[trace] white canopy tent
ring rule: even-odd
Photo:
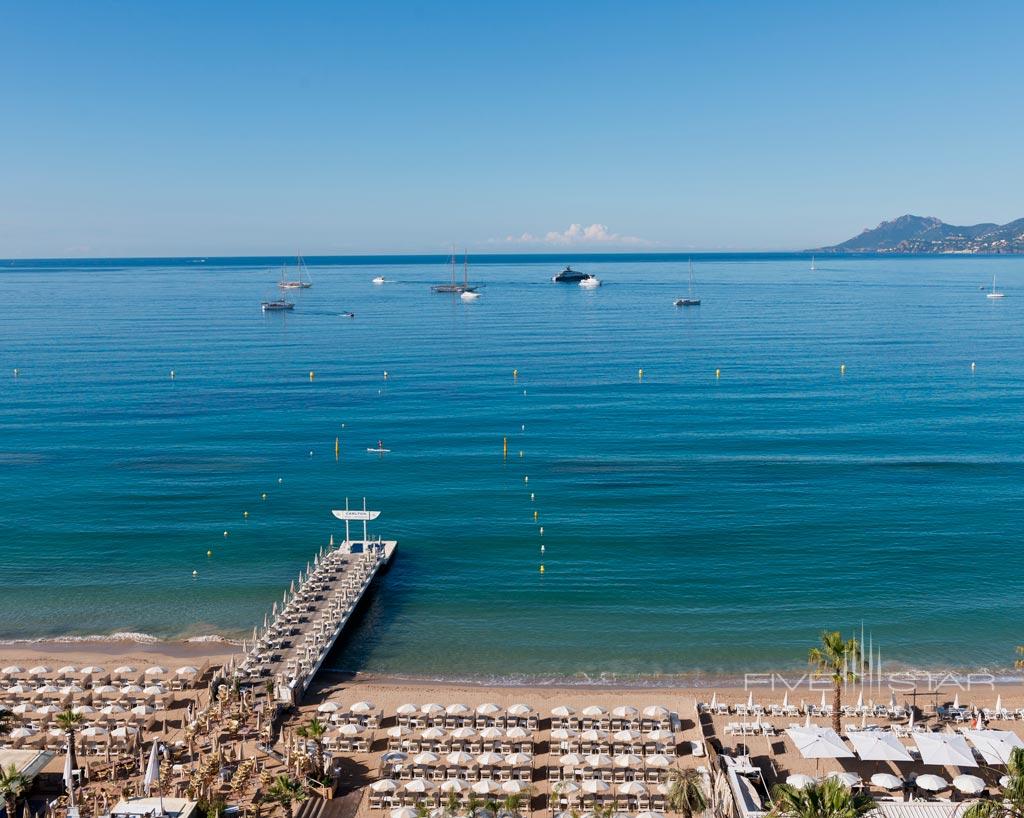
[[[891,731],[853,731],[848,733],[848,737],[859,757],[865,761],[903,761],[908,762],[913,760],[908,750],[903,746]]]
[[[830,728],[813,727],[789,728],[785,731],[804,758],[812,759],[829,758],[851,758],[855,755],[843,742],[837,733]]]
[[[964,730],[963,734],[978,750],[988,764],[997,764],[1004,765],[1008,763],[1011,752],[1016,747],[1024,747],[1024,742],[1014,732],[997,730]]]
[[[941,766],[974,767],[978,766],[971,750],[963,736],[949,733],[914,733],[913,737],[921,755],[922,763]]]

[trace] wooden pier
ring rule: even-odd
[[[366,523],[379,517],[380,511],[366,510],[365,499],[362,509],[349,509],[347,498],[345,509],[332,511],[335,517],[345,521],[345,540],[339,545],[322,548],[284,595],[280,606],[275,602],[271,615],[266,618],[262,629],[254,629],[252,647],[245,646],[245,659],[234,672],[235,677],[247,684],[273,683],[276,699],[285,704],[297,704],[350,622],[355,611],[371,588],[378,574],[388,566],[397,546],[397,541],[370,538]],[[360,520],[363,525],[362,539],[351,540],[350,524]]]

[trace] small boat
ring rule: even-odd
[[[987,298],[992,299],[1000,299],[1004,297],[1004,293],[996,291],[996,280],[995,275],[993,275],[992,286],[991,291],[987,293]]]
[[[810,266],[810,271],[816,271],[815,258],[812,254],[812,256]]]
[[[384,276],[378,276],[372,279],[372,283],[376,285],[381,285],[387,282]]]
[[[350,312],[343,312],[340,317],[350,318],[354,318],[356,313],[348,311]]]
[[[301,255],[297,255],[297,267],[298,273],[296,279],[291,280],[287,278],[287,267],[282,268],[282,277],[277,286],[282,289],[304,289],[312,287],[312,283],[309,279],[308,272],[302,259]]]
[[[447,293],[460,294],[468,292],[475,292],[476,288],[468,284],[468,255],[464,255],[464,280],[461,284],[456,282],[456,256],[453,248],[451,259],[451,283],[434,285],[431,287],[431,291],[437,293]]]
[[[280,298],[262,302],[261,308],[263,312],[272,311],[282,311],[293,310],[295,305],[282,297]]]
[[[473,290],[466,290],[460,293],[461,300],[466,301],[472,301],[477,299],[480,297],[480,293]]]
[[[593,275],[588,275],[588,276],[579,281],[579,287],[587,289],[595,289],[601,286],[602,283],[600,279]]]
[[[701,304],[701,299],[693,297],[693,276],[692,261],[691,259],[689,266],[688,296],[684,298],[677,298],[674,303],[675,307],[698,306]]]
[[[574,270],[568,264],[564,270],[552,277],[552,281],[556,283],[578,283],[592,275]]]
[[[382,441],[379,440],[376,448],[372,448],[368,447],[367,450],[368,453],[377,453],[381,454],[390,452],[390,449],[384,448]]]

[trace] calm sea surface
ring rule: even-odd
[[[163,637],[246,634],[316,549],[343,530],[329,514],[349,497],[383,510],[375,531],[400,541],[399,554],[352,639],[331,660],[335,668],[444,677],[574,676],[721,673],[799,665],[821,628],[866,629],[887,659],[922,666],[1010,666],[1023,635],[1018,614],[1024,583],[1024,258],[823,258],[811,273],[807,259],[751,256],[695,260],[701,308],[675,309],[671,301],[686,292],[686,262],[610,257],[576,264],[606,281],[596,292],[549,282],[561,260],[492,259],[470,268],[484,295],[474,304],[430,293],[428,285],[448,276],[438,261],[324,260],[309,264],[314,288],[294,294],[295,313],[263,315],[258,302],[275,291],[272,261],[4,262],[0,274],[4,303],[0,341],[0,639],[137,632]],[[996,273],[1007,298],[993,303],[979,289]],[[382,458],[365,452],[380,439],[392,452]]]

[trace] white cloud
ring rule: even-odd
[[[606,225],[596,223],[586,226],[575,223],[563,231],[549,231],[542,238],[526,231],[518,236],[510,235],[503,239],[504,243],[567,246],[606,245],[644,246],[652,243],[640,238],[611,232]]]

